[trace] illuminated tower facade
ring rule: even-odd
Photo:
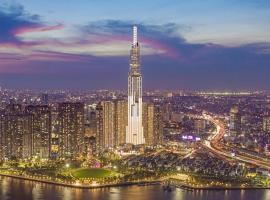
[[[142,119],[142,76],[140,70],[140,47],[137,38],[137,27],[133,25],[133,41],[130,53],[130,67],[128,77],[128,125],[126,131],[126,143],[134,144],[135,145],[144,144],[145,140],[143,132]]]

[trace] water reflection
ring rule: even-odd
[[[4,177],[0,177],[0,200],[90,200],[130,200],[161,200],[165,199],[170,200],[219,200],[270,200],[270,190],[228,190],[224,191],[220,190],[212,191],[207,191],[201,190],[192,192],[178,189],[172,192],[164,192],[161,186],[137,186],[121,187],[98,189],[91,190],[85,189],[77,189],[34,182],[30,181],[26,181]]]

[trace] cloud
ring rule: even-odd
[[[0,33],[0,77],[9,82],[10,77],[18,77],[22,73],[24,77],[20,84],[26,83],[28,79],[38,84],[38,80],[43,80],[42,84],[46,85],[46,77],[56,79],[47,84],[57,84],[61,80],[61,87],[72,82],[77,88],[92,85],[93,88],[120,87],[126,86],[126,76],[128,69],[129,53],[132,39],[131,32],[132,25],[136,24],[139,29],[139,40],[142,52],[142,68],[145,78],[143,83],[152,88],[166,86],[170,88],[187,87],[197,85],[204,87],[210,87],[215,86],[221,88],[240,86],[252,87],[250,80],[257,80],[257,88],[268,84],[268,79],[270,60],[270,44],[266,42],[245,44],[230,47],[211,43],[190,43],[183,37],[184,33],[193,31],[193,27],[174,23],[158,24],[153,24],[142,22],[115,20],[92,21],[87,24],[69,25],[65,24],[44,22],[40,16],[27,13],[22,6],[14,6],[5,9],[0,7],[0,22],[1,26]],[[4,74],[8,74],[9,79],[5,78]]]
[[[130,44],[131,39],[131,28],[133,25],[137,25],[139,29],[139,40],[141,44],[142,48],[148,49],[152,49],[152,52],[148,54],[162,54],[173,57],[179,57],[179,49],[173,48],[178,44],[185,43],[185,39],[179,35],[179,32],[183,32],[192,30],[190,26],[182,25],[178,25],[174,23],[170,23],[157,25],[141,23],[131,21],[111,20],[103,20],[101,21],[92,22],[85,26],[80,29],[86,34],[93,35],[101,35],[108,40],[118,40],[125,41]]]
[[[127,56],[129,53],[131,37],[131,28],[134,22],[130,22],[115,20],[108,20],[92,22],[86,25],[66,26],[62,24],[50,25],[42,21],[38,15],[31,15],[26,13],[21,5],[16,7],[11,7],[4,9],[7,11],[0,10],[0,21],[3,25],[3,29],[1,29],[0,48],[1,57],[7,59],[6,54],[14,53],[14,57],[20,60],[32,60],[34,55],[39,54],[38,59],[42,59],[42,52],[44,55],[43,59],[47,60],[54,53],[56,54],[67,55],[67,60],[75,57],[88,55],[90,56]],[[177,56],[172,48],[164,42],[161,41],[166,37],[172,36],[179,27],[175,24],[155,25],[146,25],[139,22],[140,42],[142,46],[142,55],[154,55],[161,54],[171,56]],[[54,55],[52,59],[57,58]],[[178,38],[179,40],[183,40],[182,38]],[[58,59],[62,60],[62,56]]]
[[[1,25],[0,36],[0,59],[8,60],[8,58],[24,61],[33,60],[38,53],[38,60],[42,59],[42,53],[44,60],[49,60],[51,55],[52,59],[58,58],[52,54],[67,55],[67,60],[87,55],[92,56],[128,56],[130,47],[131,35],[131,28],[133,24],[139,25],[139,34],[141,46],[141,53],[144,55],[165,55],[173,57],[179,57],[174,48],[170,46],[168,38],[172,37],[178,29],[190,29],[186,26],[180,26],[172,23],[160,25],[150,25],[142,23],[135,23],[130,21],[111,20],[107,20],[91,22],[86,25],[77,25],[71,26],[60,24],[50,24],[41,20],[40,16],[27,13],[22,5],[16,4],[9,6],[0,7],[0,21]],[[184,41],[182,37],[177,37],[177,40]],[[63,60],[63,56],[60,56],[59,60]],[[7,54],[11,55],[13,52],[13,56],[7,56]],[[165,39],[167,41],[161,41]]]
[[[192,62],[193,60],[222,50],[231,48],[209,43],[199,44],[187,42],[182,36],[183,33],[192,31],[192,27],[188,25],[180,25],[175,23],[157,24],[151,24],[140,22],[116,20],[106,20],[90,22],[85,25],[65,25],[60,23],[56,24],[51,24],[42,21],[40,16],[27,13],[21,5],[7,7],[4,9],[0,7],[0,22],[2,25],[0,32],[0,58],[6,60],[15,58],[22,61],[37,60],[56,60],[59,54],[59,60],[64,60],[68,61],[76,59],[84,59],[88,55],[90,60],[92,56],[104,57],[113,56],[128,56],[131,42],[131,28],[135,23],[139,29],[139,40],[141,44],[142,55],[154,55],[166,57],[169,59],[174,59],[180,62]],[[258,46],[253,45],[260,49],[258,52],[267,53],[270,51],[262,45]],[[241,47],[242,51],[250,50],[250,47]]]
[[[1,57],[5,57],[7,53],[8,54],[14,53],[14,56],[18,55],[19,56],[25,55],[31,52],[31,47],[42,44],[42,41],[24,41],[21,37],[21,35],[33,32],[37,33],[40,32],[48,32],[54,30],[58,30],[63,28],[62,24],[53,25],[49,25],[41,21],[39,15],[31,15],[25,12],[23,7],[19,5],[12,5],[10,6],[0,7],[0,22],[1,26],[0,33],[0,49]]]
[[[5,7],[0,7],[0,17],[1,29],[0,42],[3,43],[11,43],[20,44],[21,42],[19,38],[17,38],[17,35],[28,32],[51,31],[50,30],[62,28],[61,27],[60,25],[50,26],[45,24],[41,22],[40,17],[37,15],[31,15],[25,12],[23,7],[19,5],[11,5],[13,6]]]
[[[187,42],[182,36],[183,33],[192,31],[192,27],[187,25],[180,25],[175,23],[159,24],[149,24],[141,22],[114,20],[104,20],[91,22],[85,25],[72,25],[55,24],[51,25],[42,21],[40,16],[28,14],[21,5],[7,7],[4,9],[0,7],[0,23],[2,24],[0,40],[0,57],[7,60],[11,57],[5,55],[12,54],[20,60],[35,60],[36,55],[38,60],[45,59],[43,60],[53,59],[57,59],[57,55],[61,55],[58,60],[63,60],[65,55],[67,61],[74,59],[80,59],[80,55],[83,58],[88,55],[89,57],[96,56],[102,57],[113,56],[128,56],[130,47],[131,35],[131,28],[135,23],[139,28],[139,40],[141,44],[142,55],[157,55],[166,57],[170,59],[175,59],[181,62],[189,62],[212,53],[223,51],[225,49],[239,49],[239,47],[226,47],[219,45],[209,43],[199,44]],[[256,50],[256,52],[269,53],[269,48],[264,45],[253,44],[251,49],[251,45],[240,48],[243,52],[249,50]]]

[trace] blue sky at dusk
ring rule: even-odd
[[[139,40],[141,44],[142,54],[143,87],[147,89],[208,89],[213,90],[270,89],[269,75],[270,71],[270,1],[264,0],[247,0],[243,1],[235,0],[140,0],[132,1],[126,0],[0,0],[0,85],[5,87],[26,88],[116,89],[126,89],[129,57],[129,51],[131,43],[131,28],[133,24],[137,24],[139,31]]]

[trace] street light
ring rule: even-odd
[[[65,165],[66,168],[69,168],[70,166],[69,162],[68,164],[67,162]]]

